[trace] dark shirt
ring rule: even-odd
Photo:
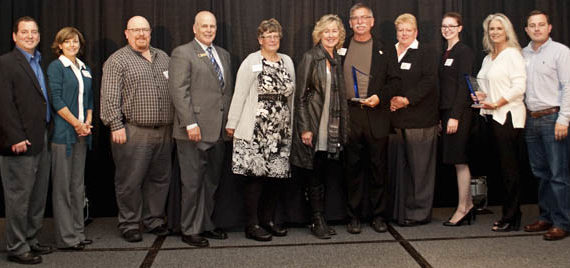
[[[451,109],[450,118],[459,119],[465,108],[469,107],[472,102],[464,75],[466,74],[471,76],[474,56],[471,48],[460,42],[458,42],[453,46],[451,50],[447,50],[443,52],[444,56],[439,63],[439,80],[440,98],[439,109]],[[447,53],[447,59],[445,56]]]
[[[402,90],[393,95],[406,97],[410,103],[406,108],[402,108],[392,113],[392,124],[397,128],[425,128],[433,126],[439,122],[438,107],[439,96],[437,85],[437,53],[431,48],[420,43],[417,49],[410,48],[402,59],[398,64],[398,69],[402,82]]]

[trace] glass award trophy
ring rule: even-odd
[[[354,92],[354,96],[356,97],[351,98],[351,101],[357,102],[361,102],[365,100],[367,98],[365,97],[360,97],[358,87],[358,78],[357,78],[359,73],[367,77],[369,77],[371,76],[361,71],[354,66],[352,66],[351,68],[352,70],[353,84]]]
[[[477,98],[477,96],[475,92],[481,90],[482,84],[484,83],[483,79],[473,77],[468,74],[464,74],[464,77],[466,81],[466,83],[470,92],[470,94],[474,100],[474,103],[470,106],[473,108],[482,108],[482,105]]]

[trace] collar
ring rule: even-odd
[[[29,63],[37,58],[37,62],[40,62],[41,60],[41,54],[36,48],[33,55],[25,51],[19,47],[17,46],[15,46],[24,56]]]
[[[411,49],[418,49],[419,45],[419,41],[418,43],[417,39],[415,39],[406,50]],[[399,42],[395,44],[396,50],[398,47],[398,46]]]
[[[534,41],[530,41],[526,48],[527,49],[530,51],[538,53],[545,47],[547,47],[551,42],[552,44],[552,39],[550,36],[547,41],[540,46],[537,51],[534,50],[532,46],[533,42]]]
[[[208,51],[207,50],[208,47],[212,47],[212,50],[215,51],[215,49],[213,43],[208,46],[202,43],[197,39],[195,38],[194,40],[201,46],[204,51]]]
[[[142,52],[140,52],[131,47],[128,43],[126,46],[134,53],[138,54],[138,55],[142,56]],[[151,55],[151,57],[154,57],[155,51],[154,47],[150,46],[149,47],[149,51]]]
[[[62,63],[64,67],[69,67],[73,65],[72,61],[70,59],[63,55],[60,55],[58,59]],[[76,60],[79,66],[79,69],[84,69],[86,68],[84,63],[78,58],[76,56]]]

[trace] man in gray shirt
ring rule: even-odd
[[[150,46],[151,29],[147,20],[139,15],[129,19],[125,33],[128,44],[111,55],[104,65],[101,92],[101,119],[111,130],[112,142],[111,146],[115,165],[115,188],[119,212],[118,225],[124,239],[129,242],[138,242],[143,240],[140,231],[141,220],[146,231],[159,235],[167,235],[168,231],[164,223],[165,205],[169,187],[171,172],[172,132],[173,110],[168,92],[168,71],[169,57],[165,52]]]
[[[551,39],[549,35],[552,28],[547,13],[536,10],[529,14],[525,30],[532,41],[523,50],[523,55],[526,61],[527,79],[527,86],[525,101],[528,111],[525,131],[530,163],[533,174],[540,179],[538,192],[540,216],[537,222],[523,227],[525,231],[530,232],[549,231],[542,236],[546,240],[559,240],[567,236],[570,229],[570,205],[569,201],[570,189],[570,181],[568,163],[568,123],[570,119],[570,64],[570,51],[568,47]]]
[[[387,46],[379,39],[372,36],[371,30],[374,25],[374,19],[372,11],[369,6],[359,3],[353,6],[350,11],[350,26],[354,34],[345,43],[345,48],[341,49],[339,54],[344,56],[343,63],[350,118],[348,143],[345,147],[345,177],[347,188],[348,213],[350,221],[346,228],[349,233],[356,234],[361,232],[360,219],[365,216],[361,210],[364,202],[363,197],[368,196],[371,206],[372,221],[370,226],[377,232],[386,232],[387,228],[386,221],[389,217],[387,186],[388,182],[387,161],[387,151],[390,122],[389,102],[394,92],[400,88],[401,81],[396,68],[396,55],[390,52],[394,50],[392,46]],[[369,180],[367,184],[365,179]]]

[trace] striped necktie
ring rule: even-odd
[[[224,87],[224,80],[220,67],[215,58],[212,51],[212,47],[211,46],[207,48],[208,55],[211,62],[214,67],[221,89],[222,88]]]

